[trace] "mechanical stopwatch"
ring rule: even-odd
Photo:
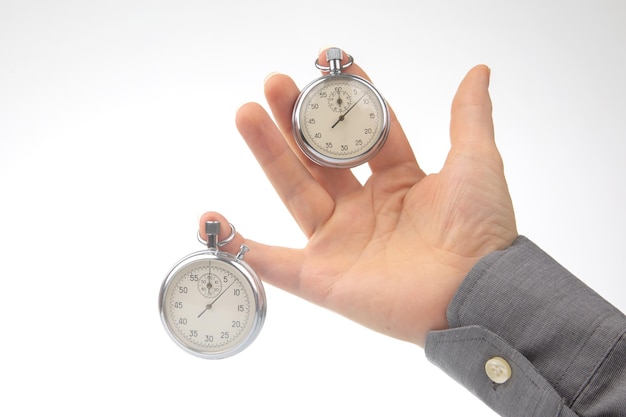
[[[232,255],[219,249],[234,238],[235,229],[230,223],[231,233],[224,241],[218,241],[220,222],[210,221],[205,224],[207,240],[203,241],[198,232],[198,239],[208,247],[204,250],[190,254],[178,261],[167,275],[162,284],[159,295],[159,309],[162,322],[167,332],[178,345],[188,352],[199,357],[209,359],[219,359],[228,357],[240,352],[250,345],[258,335],[264,323],[266,312],[266,297],[262,283],[255,272],[243,259],[248,248],[242,244],[237,255]]]
[[[326,51],[329,67],[321,66],[318,59],[315,63],[316,68],[329,73],[308,84],[301,92],[294,107],[292,117],[294,138],[299,147],[308,158],[322,166],[338,168],[352,168],[368,161],[375,156],[385,143],[390,129],[389,110],[383,97],[373,85],[362,77],[341,72],[353,63],[353,57],[349,55],[347,63],[342,65],[343,54],[340,48],[331,48]]]

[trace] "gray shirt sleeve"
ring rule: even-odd
[[[521,235],[509,248],[491,254],[481,260],[467,276],[448,308],[449,330],[429,332],[426,343],[426,357],[467,388],[502,416],[626,416],[626,317],[526,238]],[[503,358],[510,367],[510,377],[504,382],[495,382],[486,374],[485,365],[493,357]]]

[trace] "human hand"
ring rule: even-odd
[[[239,109],[236,119],[237,127],[284,203],[309,240],[304,249],[276,247],[249,240],[238,234],[225,250],[233,250],[244,242],[251,248],[246,259],[266,282],[339,313],[376,331],[423,346],[428,331],[447,328],[446,309],[461,282],[475,263],[490,252],[506,248],[517,236],[514,213],[503,171],[503,165],[495,143],[488,86],[490,73],[488,67],[478,66],[469,71],[459,87],[452,104],[450,130],[451,148],[440,173],[427,175],[421,170],[399,123],[391,109],[391,127],[387,143],[370,163],[371,175],[365,184],[360,184],[351,171],[321,167],[308,160],[297,147],[292,136],[291,112],[300,90],[287,75],[273,75],[265,81],[265,95],[276,124],[259,104],[249,102]],[[221,214],[209,212],[201,217],[201,225],[208,220],[228,221]],[[343,71],[367,77],[357,64]],[[324,64],[325,55],[322,51],[319,62]]]

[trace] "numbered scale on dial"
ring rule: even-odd
[[[322,166],[338,168],[350,168],[365,163],[375,156],[385,143],[390,129],[389,112],[385,101],[376,88],[364,78],[340,71],[353,63],[351,55],[348,62],[342,66],[343,53],[339,48],[329,48],[326,55],[330,66],[322,68],[316,60],[316,67],[329,73],[313,81],[303,89],[297,100],[292,114],[293,132],[297,144],[308,158]]]
[[[202,358],[217,359],[228,357],[240,352],[252,343],[260,331],[264,322],[266,311],[266,299],[262,283],[254,271],[243,259],[248,249],[243,244],[238,254],[234,256],[218,249],[233,239],[235,232],[234,226],[228,239],[217,242],[220,226],[220,222],[206,222],[207,249],[189,255],[180,260],[170,271],[163,282],[159,296],[159,309],[164,327],[174,341],[186,351]]]

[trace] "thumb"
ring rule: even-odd
[[[463,154],[474,158],[484,156],[483,152],[489,152],[495,150],[494,130],[492,116],[492,105],[488,90],[490,74],[490,69],[482,64],[471,69],[460,84],[452,103],[451,112],[450,135],[453,152]]]

